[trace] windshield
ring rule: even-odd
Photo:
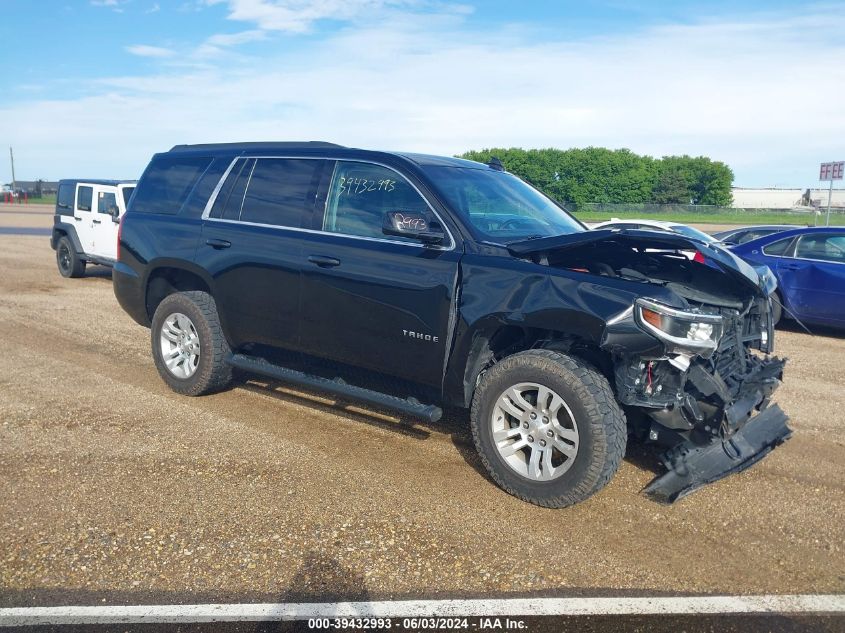
[[[719,240],[704,232],[689,226],[681,224],[671,226],[672,231],[676,232],[683,235],[709,244],[720,241]]]
[[[450,206],[468,223],[481,239],[502,243],[507,243],[529,238],[553,236],[586,231],[578,222],[543,194],[511,174],[490,169],[431,166],[425,169]]]

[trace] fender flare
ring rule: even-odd
[[[579,323],[570,321],[568,328],[556,328],[550,329],[546,323],[538,322],[529,315],[500,315],[489,316],[467,327],[457,336],[444,382],[444,400],[458,406],[468,406],[471,401],[477,377],[484,366],[492,360],[493,354],[489,344],[496,334],[506,328],[543,331],[556,335],[563,339],[577,339],[598,347],[604,332],[604,321],[593,315]]]
[[[215,288],[214,280],[208,272],[194,263],[183,260],[171,258],[159,258],[150,261],[146,267],[140,279],[139,287],[142,289],[145,310],[148,310],[148,304],[151,279],[159,272],[163,270],[177,270],[195,276],[204,282],[213,296]]]
[[[75,226],[65,222],[54,222],[51,237],[51,247],[54,251],[57,247],[58,242],[62,235],[66,235],[70,240],[75,250],[79,254],[85,254],[77,234]]]

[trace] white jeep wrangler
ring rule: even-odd
[[[55,250],[59,272],[65,277],[83,277],[88,262],[112,267],[117,258],[117,242],[120,218],[124,214],[136,181],[94,180],[60,180],[50,246]]]

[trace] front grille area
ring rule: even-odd
[[[750,352],[744,342],[744,331],[748,327],[747,319],[738,319],[727,320],[725,332],[716,351],[711,358],[713,372],[717,374],[727,385],[733,394],[737,392],[748,370]]]

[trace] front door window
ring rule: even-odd
[[[382,229],[386,212],[404,212],[417,216],[421,215],[431,221],[433,217],[427,203],[406,179],[387,167],[364,163],[339,161],[332,180],[323,225],[323,231],[357,236],[419,243],[410,238],[384,235]]]

